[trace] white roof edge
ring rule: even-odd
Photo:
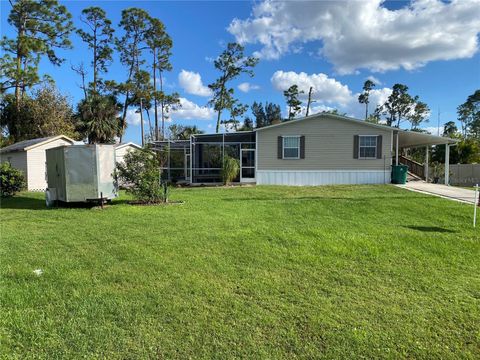
[[[51,142],[62,138],[66,140],[71,142],[72,144],[72,146],[75,142],[74,140],[64,135],[57,135],[57,136],[50,138],[46,140],[30,146],[24,148],[23,151],[27,151],[37,147]]]
[[[298,122],[317,117],[332,117],[337,119],[351,122],[374,128],[383,129],[381,130],[389,131],[407,133],[413,133],[434,138],[441,139],[448,142],[456,143],[460,141],[459,139],[456,139],[438,136],[426,133],[415,132],[401,129],[385,125],[379,124],[370,123],[362,120],[341,115],[326,113],[328,114],[321,113],[312,115],[309,116],[282,122],[280,123],[271,125],[260,128],[255,129],[252,131],[260,131],[270,129],[275,127],[289,124]]]
[[[139,145],[133,142],[129,142],[127,143],[115,144],[115,147],[116,149],[121,148],[128,146],[130,146],[130,145],[135,147],[139,149],[143,148]]]

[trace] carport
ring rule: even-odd
[[[401,149],[410,148],[424,148],[426,156],[425,158],[424,175],[427,182],[428,182],[429,166],[429,148],[432,146],[445,146],[445,185],[449,185],[449,161],[450,147],[457,144],[458,140],[450,138],[412,131],[409,131],[397,129],[391,133],[394,138],[391,145],[395,147],[395,164],[399,165],[399,156]]]

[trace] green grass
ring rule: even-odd
[[[167,206],[132,206],[121,200],[103,210],[82,208],[45,209],[42,194],[27,193],[2,201],[0,255],[0,356],[7,358],[179,358],[286,358],[480,358],[480,231],[472,228],[472,206],[387,186],[338,186],[311,188],[267,187],[183,189],[172,192],[172,199],[184,199],[186,204]],[[35,276],[32,270],[41,268],[45,273]]]

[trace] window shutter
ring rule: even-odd
[[[305,137],[303,134],[300,138],[300,159],[305,159]]]
[[[277,150],[278,148],[277,155],[278,159],[282,159],[283,157],[283,140],[282,136],[278,136],[277,145],[278,143]]]
[[[378,135],[380,136],[377,136],[377,147],[376,151],[377,155],[377,159],[381,159],[382,157],[382,135]]]
[[[358,159],[359,157],[359,135],[354,135],[353,150],[353,157],[354,159]]]

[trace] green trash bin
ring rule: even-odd
[[[404,165],[393,165],[392,167],[391,182],[395,184],[406,184],[408,170],[408,166]]]

